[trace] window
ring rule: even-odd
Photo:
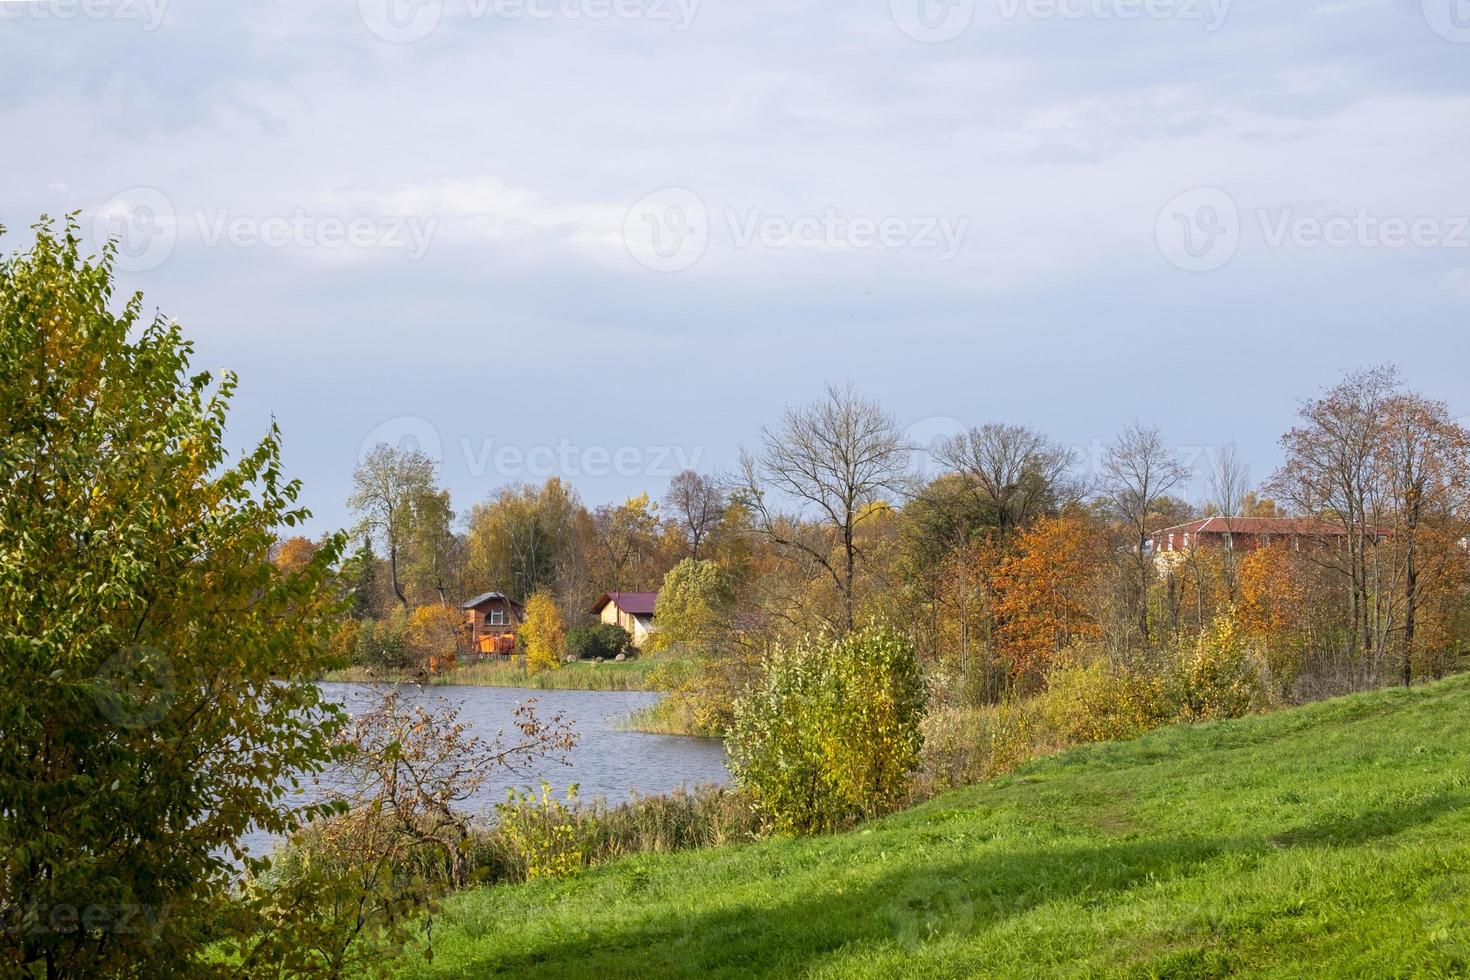
[[[493,626],[501,626],[505,625],[505,612],[502,610],[492,610],[487,615],[487,624]]]

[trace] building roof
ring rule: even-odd
[[[615,591],[602,594],[595,603],[592,612],[600,613],[604,607],[610,603],[614,604],[622,611],[631,615],[646,616],[653,616],[658,592],[619,592]]]
[[[493,591],[481,594],[461,604],[460,609],[472,609],[493,600],[501,600],[509,603],[514,606],[520,606],[520,604],[506,595],[500,592]]]
[[[1172,533],[1265,535],[1278,534],[1310,536],[1342,536],[1346,533],[1340,525],[1317,518],[1260,518],[1226,517],[1218,515],[1212,517],[1169,527],[1153,532],[1153,536]]]

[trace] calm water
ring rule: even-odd
[[[511,729],[515,706],[534,697],[538,716],[544,721],[561,711],[579,736],[577,746],[566,756],[571,765],[544,763],[525,774],[502,774],[488,781],[466,807],[475,814],[493,814],[494,805],[505,800],[507,788],[538,787],[542,778],[551,783],[557,798],[563,798],[568,784],[579,783],[579,797],[586,801],[598,796],[615,803],[628,799],[631,794],[656,795],[680,788],[727,781],[723,745],[718,740],[644,734],[616,730],[615,723],[634,710],[653,703],[662,695],[650,692],[556,691],[472,686],[400,687],[405,702],[425,705],[444,704],[460,709],[459,719],[487,742],[499,731]],[[324,683],[321,688],[355,715],[373,705],[381,689],[380,685]],[[273,843],[268,835],[258,833],[245,838],[252,853],[268,853]]]

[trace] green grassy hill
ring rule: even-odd
[[[1415,690],[1379,692],[1235,722],[1166,729],[1132,742],[1094,746],[1035,763],[1002,780],[958,791],[843,836],[628,859],[567,880],[485,888],[455,897],[436,924],[435,960],[403,960],[407,976],[636,977],[963,977],[997,975],[1156,976],[1465,975],[1470,968],[1470,676]]]

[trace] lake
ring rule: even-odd
[[[675,789],[728,781],[723,745],[719,740],[648,734],[617,730],[616,722],[633,711],[656,702],[663,694],[652,692],[566,691],[472,686],[421,687],[408,685],[399,687],[405,702],[425,705],[445,704],[460,710],[459,720],[488,742],[498,731],[511,729],[515,706],[534,697],[538,716],[545,721],[561,711],[579,736],[577,746],[566,756],[570,765],[543,763],[524,774],[503,773],[488,781],[465,807],[476,815],[492,814],[495,804],[504,802],[508,788],[538,787],[542,778],[551,784],[556,797],[564,798],[568,784],[579,783],[579,796],[584,802],[600,796],[613,803],[626,801],[632,793],[655,796]],[[382,686],[356,683],[322,683],[322,690],[356,716],[375,703]],[[274,843],[268,834],[254,833],[245,837],[246,848],[256,854],[268,853]]]

